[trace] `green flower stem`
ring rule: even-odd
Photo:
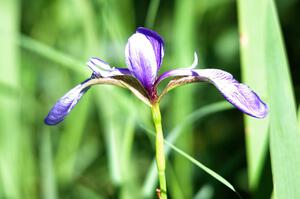
[[[165,164],[164,145],[163,132],[162,128],[161,119],[161,115],[159,105],[158,103],[154,103],[151,108],[152,112],[152,115],[156,131],[156,161],[158,172],[160,188],[160,199],[167,199],[167,191],[165,173]]]

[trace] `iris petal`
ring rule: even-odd
[[[131,72],[141,83],[148,91],[151,90],[156,79],[157,73],[161,65],[164,53],[163,46],[163,40],[158,34],[153,31],[149,30],[145,28],[138,28],[135,34],[134,34],[129,38],[125,49],[125,53],[126,61],[128,68]]]
[[[131,72],[126,68],[119,68],[111,67],[109,64],[98,58],[91,58],[87,63],[88,66],[93,72],[97,77],[108,77],[124,75],[131,75]]]
[[[145,35],[150,42],[153,48],[155,55],[158,68],[158,71],[161,65],[164,54],[164,42],[163,40],[158,33],[149,29],[147,29],[143,27],[139,27],[136,31],[137,33],[141,33],[141,34]]]
[[[83,95],[91,87],[86,87],[84,83],[89,81],[92,78],[90,78],[78,85],[72,89],[57,101],[56,103],[50,111],[45,119],[45,123],[49,125],[55,125],[59,123],[64,120],[64,119],[74,107],[76,105]]]
[[[261,100],[259,96],[246,85],[240,83],[236,80],[233,77],[230,73],[221,70],[215,69],[177,69],[166,72],[161,75],[158,79],[157,84],[164,79],[171,77],[175,77],[182,76],[182,79],[172,80],[172,87],[174,87],[193,82],[206,81],[212,83],[222,94],[226,100],[245,113],[251,116],[258,118],[263,118],[267,115],[268,109],[267,105]]]

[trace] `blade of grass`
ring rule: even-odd
[[[203,185],[195,195],[193,199],[198,199],[209,198],[213,198],[214,192],[214,190],[211,184],[205,184],[207,185]]]
[[[0,78],[3,83],[14,90],[18,91],[18,95],[8,95],[2,94],[2,90],[0,90],[0,108],[1,112],[0,117],[0,180],[3,198],[21,198],[22,195],[21,190],[22,169],[20,165],[20,153],[22,149],[20,136],[22,136],[21,131],[21,122],[19,93],[20,89],[19,63],[19,50],[15,42],[18,38],[19,18],[19,1],[16,0],[12,1],[0,1],[0,16],[1,20],[0,35],[1,50],[0,57]]]
[[[97,94],[97,105],[99,113],[101,113],[102,122],[101,122],[104,127],[104,133],[106,142],[106,146],[108,154],[109,167],[110,175],[112,179],[112,183],[120,190],[118,193],[119,198],[139,198],[137,189],[131,174],[135,171],[131,171],[131,169],[136,167],[127,167],[128,164],[133,164],[130,160],[130,155],[133,142],[134,129],[133,128],[135,120],[132,120],[136,112],[133,102],[121,90],[112,88],[106,88]],[[124,58],[124,48],[129,32],[133,31],[132,26],[133,28],[132,20],[133,16],[132,2],[128,0],[121,1],[113,0],[109,1],[103,2],[103,11],[101,17],[101,21],[105,27],[101,33],[103,35],[102,39],[101,54],[108,58],[113,58],[111,64],[124,65],[123,56]],[[128,123],[125,123],[124,119],[125,115],[128,116]],[[106,49],[114,49],[110,51]]]
[[[116,116],[116,112],[115,108],[112,104],[114,100],[109,100],[109,103],[108,101],[104,99],[103,94],[102,95],[100,90],[96,93],[97,99],[97,106],[99,111],[100,117],[103,119],[99,121],[104,127],[104,132],[106,144],[108,160],[110,174],[112,181],[113,184],[119,186],[122,182],[121,167],[120,162],[121,158],[120,155],[121,150],[120,143],[121,139],[120,138],[120,134],[123,132],[119,132],[121,124],[118,124],[118,118],[114,116]],[[103,93],[103,89],[102,87],[102,91]],[[107,97],[107,92],[106,95]]]
[[[182,122],[178,124],[171,130],[166,139],[168,142],[172,143],[172,144],[176,142],[176,141],[184,131],[183,130],[185,127],[191,125],[193,122],[198,121],[198,122],[202,120],[205,116],[218,112],[231,109],[233,108],[228,102],[222,101],[224,102],[219,102],[208,105],[207,105],[196,110],[186,117]],[[152,196],[154,190],[157,183],[157,171],[156,166],[155,159],[153,159],[150,168],[143,186],[143,193],[144,197],[148,198]],[[166,145],[165,150],[166,158],[170,154],[171,148],[167,146]]]
[[[298,129],[300,129],[300,105],[298,108]]]
[[[207,198],[205,199],[213,198],[214,193],[214,189],[213,189],[212,185],[208,184],[204,185],[203,185],[196,194],[193,199],[202,199]]]
[[[110,97],[110,93],[113,92],[112,88],[102,87],[101,90],[103,91],[98,91],[95,95],[97,102],[96,104],[98,109],[99,117],[100,118],[99,123],[104,126],[104,133],[107,153],[108,159],[109,170],[113,186],[120,186],[123,182],[120,162],[121,158],[120,155],[121,149],[120,145],[121,139],[120,137],[122,133],[120,130],[120,125],[116,117],[116,108],[114,104],[115,99]],[[86,54],[93,54],[97,51],[104,52],[106,47],[105,39],[108,39],[105,34],[105,30],[99,31],[102,36],[100,41],[97,41],[97,35],[96,24],[89,21],[88,19],[92,17],[90,13],[93,12],[90,4],[82,0],[79,7],[79,9],[83,6],[90,11],[88,13],[87,10],[83,16],[84,25],[86,29],[85,31],[87,43],[86,46],[88,53]],[[108,8],[112,13],[115,9],[111,9],[109,4]],[[99,22],[102,24],[105,24],[104,20]],[[98,46],[98,43],[101,43],[101,46]],[[105,53],[103,57],[100,57],[105,59]],[[109,102],[108,103],[107,98],[110,98]],[[102,12],[105,12],[104,8]],[[105,95],[102,94],[105,93]]]
[[[272,0],[264,1],[256,1],[251,0],[247,1],[248,6],[247,9],[252,8],[252,11],[260,11],[255,14],[251,13],[251,17],[257,22],[262,21],[263,25],[255,27],[255,33],[262,37],[261,42],[262,46],[256,46],[256,50],[261,47],[263,50],[261,59],[263,59],[266,70],[267,76],[266,76],[269,99],[270,115],[270,145],[272,169],[274,186],[274,194],[275,198],[300,198],[300,192],[299,188],[300,182],[300,174],[298,170],[300,166],[300,135],[297,126],[296,111],[292,86],[286,57],[277,14],[274,2]],[[253,40],[245,33],[242,37],[242,45],[247,45]],[[241,1],[242,5],[245,1]]]
[[[64,131],[61,136],[58,142],[57,154],[55,156],[55,160],[57,176],[58,180],[61,185],[67,185],[72,182],[74,177],[78,175],[75,170],[75,166],[81,140],[86,127],[86,123],[88,123],[88,113],[90,105],[91,100],[90,95],[86,95],[84,100],[80,101],[80,106],[78,106],[68,118],[65,122],[65,126]]]
[[[166,171],[166,175],[170,177],[172,180],[172,185],[174,189],[178,189],[177,194],[182,194],[185,192],[181,189],[183,189],[186,187],[181,187],[177,177],[175,174],[174,169],[172,163],[168,160],[167,160],[168,170]],[[178,199],[179,197],[181,198],[185,198],[185,196],[183,195],[177,195]]]
[[[266,70],[264,50],[264,44],[262,35],[264,30],[264,21],[253,17],[253,12],[262,13],[263,11],[263,1],[257,0],[246,1],[242,0],[238,2],[238,6],[240,39],[240,43],[242,71],[243,82],[249,85],[264,99],[266,99],[268,95],[267,93]],[[268,128],[269,122],[268,118],[263,120],[258,120],[244,115],[245,125],[245,132],[247,156],[248,167],[249,185],[250,190],[254,192],[259,184],[260,179],[263,166],[265,161],[268,144]]]
[[[153,28],[154,24],[158,9],[159,8],[160,0],[151,0],[150,3],[147,14],[146,18],[146,22],[145,23],[146,27],[151,28],[149,29]]]
[[[269,100],[270,112],[270,145],[274,190],[274,197],[278,199],[285,198],[300,198],[300,174],[299,170],[300,166],[300,133],[297,124],[296,107],[289,68],[286,56],[277,13],[274,1],[273,0],[269,0],[264,3],[265,23],[265,30],[264,34],[265,42],[265,52],[268,77],[267,75],[269,96],[271,96]],[[262,20],[262,18],[257,18],[257,20]]]
[[[235,189],[228,181],[218,174],[203,164],[198,161],[194,158],[186,153],[182,150],[176,147],[176,146],[164,139],[164,143],[169,147],[182,156],[204,171],[208,174],[210,175],[218,181],[223,184],[227,187],[233,191],[239,196],[239,194]],[[156,136],[155,132],[149,129],[144,128],[145,132],[155,137]]]
[[[223,184],[227,187],[233,191],[237,194],[239,195],[238,193],[232,185],[225,179],[221,176],[215,172],[198,161],[183,151],[172,144],[168,142],[165,139],[165,142],[168,146],[181,155],[190,161],[204,171],[210,175],[218,181]]]
[[[91,72],[84,66],[86,65],[84,61],[78,60],[71,56],[66,54],[67,53],[60,52],[34,39],[24,35],[20,35],[19,38],[19,45],[23,48],[31,51],[50,60],[60,64],[64,67],[81,75],[85,78]]]
[[[25,136],[21,138],[24,147],[21,154],[27,154],[22,156],[22,170],[24,171],[23,175],[24,175],[22,182],[22,187],[25,191],[23,197],[35,199],[41,197],[37,194],[38,192],[38,187],[34,185],[36,185],[39,180],[38,167],[39,169],[38,160],[35,153],[36,149],[36,131],[32,129],[32,125],[37,121],[40,121],[37,123],[42,124],[42,120],[40,118],[42,112],[38,111],[38,107],[41,107],[40,100],[36,99],[35,93],[37,92],[39,72],[36,68],[32,66],[32,56],[28,56],[28,53],[21,51],[22,71],[21,85],[22,85],[21,93],[22,105],[22,135]]]
[[[120,198],[125,199],[129,199],[142,198],[140,189],[137,184],[136,179],[134,179],[134,178],[136,174],[136,169],[135,171],[136,166],[131,155],[133,146],[135,126],[136,119],[137,119],[135,114],[129,113],[128,117],[125,121],[123,136],[121,156],[122,172],[124,182],[121,188],[121,194]]]
[[[53,164],[52,157],[52,151],[50,133],[49,128],[44,128],[41,133],[41,141],[39,146],[41,175],[41,194],[42,198],[47,199],[54,199],[58,198],[57,191],[56,183]]]
[[[175,5],[174,34],[173,40],[174,46],[173,45],[174,55],[175,59],[174,60],[176,66],[183,66],[190,62],[195,49],[194,48],[195,38],[193,34],[195,18],[195,5],[193,0],[176,0]],[[184,89],[179,89],[175,90],[173,98],[172,106],[171,111],[172,124],[175,125],[179,123],[192,111],[194,104],[192,95],[193,91],[193,87],[187,87]],[[174,166],[175,176],[177,175],[181,187],[188,184],[192,184],[192,165],[186,161],[180,156],[175,155],[174,162]],[[192,153],[192,145],[193,135],[188,132],[192,131],[192,125],[184,129],[185,133],[182,134],[180,139],[178,139],[176,144],[189,153]],[[183,195],[187,198],[192,198],[192,186],[185,186],[184,193],[178,193],[181,191],[177,189],[175,184],[173,189],[172,187],[172,178],[169,182],[170,191],[170,195],[176,199],[181,199],[179,195]]]
[[[59,141],[59,146],[57,152],[56,159],[58,178],[61,184],[65,185],[71,183],[76,175],[78,175],[74,169],[76,168],[76,162],[82,137],[85,132],[86,126],[89,120],[88,119],[89,108],[91,103],[90,95],[87,95],[85,100],[81,102],[80,107],[73,111],[78,113],[72,114],[66,124],[65,131],[62,135]],[[96,51],[95,43],[98,43],[96,37],[96,32],[93,28],[93,20],[94,22],[93,12],[89,3],[85,1],[79,0],[81,1],[73,1],[74,6],[73,12],[78,14],[80,19],[79,23],[81,23],[83,27],[83,37],[85,40],[85,46],[83,46],[84,51],[87,58],[91,53]],[[82,63],[81,66],[72,66],[80,69],[86,67]],[[84,73],[76,75],[79,80]],[[62,13],[64,12],[63,8],[58,11]],[[67,65],[72,63],[66,63]]]

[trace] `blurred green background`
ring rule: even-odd
[[[192,63],[194,50],[199,54],[199,68],[218,68],[230,72],[240,81],[247,82],[270,106],[270,117],[260,121],[251,119],[229,105],[212,85],[204,84],[187,85],[170,92],[161,102],[164,132],[166,137],[179,148],[228,180],[243,198],[270,198],[273,192],[275,198],[299,198],[300,144],[299,134],[300,114],[298,110],[298,125],[296,113],[300,97],[300,78],[299,74],[300,56],[300,0],[275,0],[277,14],[272,0],[177,0],[173,1],[103,0],[0,0],[0,111],[0,198],[25,199],[87,198],[96,199],[118,198],[122,199],[157,198],[155,190],[157,186],[156,171],[153,160],[155,154],[153,137],[145,132],[153,129],[149,108],[133,96],[129,91],[109,86],[96,86],[89,91],[63,123],[56,126],[46,126],[42,121],[54,103],[70,89],[90,75],[90,71],[85,64],[90,57],[98,57],[115,66],[125,67],[124,50],[127,40],[137,27],[144,26],[157,31],[165,40],[165,58],[160,72],[174,68],[188,66]],[[235,193],[176,152],[171,150],[167,159],[167,180],[169,198],[182,199],[239,198]],[[289,64],[284,53],[278,21],[281,26]]]

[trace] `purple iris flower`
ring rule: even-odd
[[[208,82],[212,84],[219,90],[226,100],[243,112],[253,117],[260,118],[264,118],[267,114],[267,105],[260,99],[258,95],[247,86],[236,81],[230,73],[217,69],[196,69],[197,61],[197,55],[195,54],[194,62],[189,68],[180,68],[168,71],[158,76],[158,72],[161,66],[164,54],[164,41],[155,31],[140,27],[136,31],[128,40],[125,50],[126,63],[128,68],[120,68],[112,67],[107,63],[97,58],[91,58],[87,63],[88,67],[93,71],[92,76],[71,90],[58,100],[45,119],[45,123],[49,125],[55,125],[62,121],[74,107],[83,95],[92,85],[101,84],[109,84],[127,88],[133,92],[137,97],[150,106],[160,101],[161,97],[165,95],[168,91],[174,88],[188,83],[199,82]],[[167,78],[172,78],[169,82],[164,90],[158,95],[157,88],[160,82]]]

